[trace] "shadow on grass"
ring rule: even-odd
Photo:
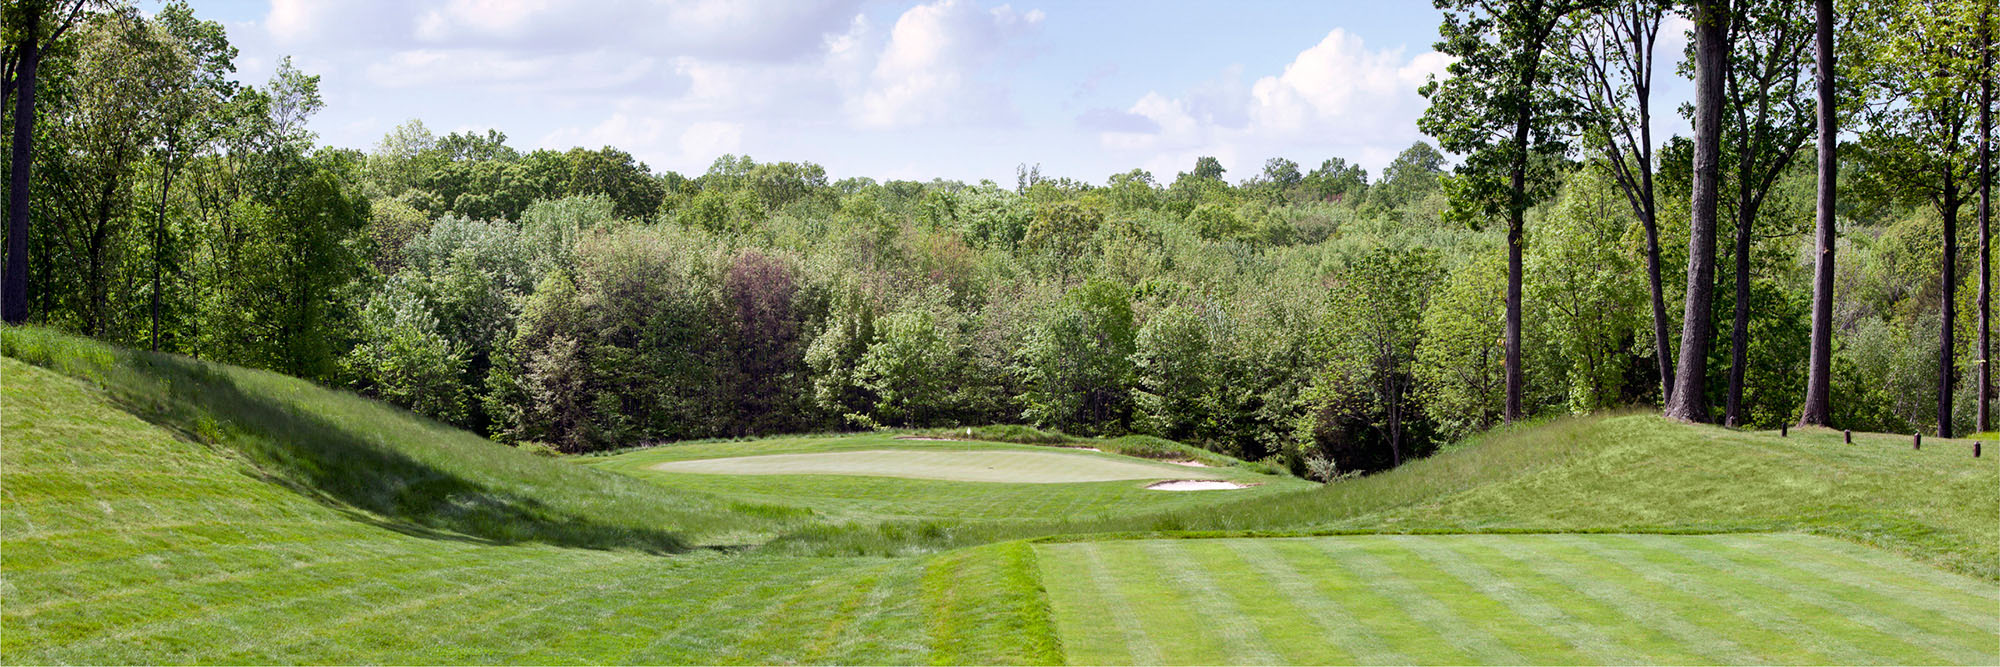
[[[640,526],[608,524],[555,507],[517,491],[478,481],[399,452],[386,442],[303,408],[300,403],[244,389],[240,379],[210,364],[178,356],[133,351],[43,331],[10,328],[0,332],[0,354],[94,383],[128,412],[190,440],[237,451],[249,457],[264,478],[322,502],[358,520],[414,536],[495,544],[531,542],[594,549],[623,549],[663,554],[688,551],[687,541],[675,533]],[[412,429],[413,433],[428,435],[431,429]],[[496,450],[496,458],[514,454]]]

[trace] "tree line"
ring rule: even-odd
[[[1440,2],[1450,75],[1424,88],[1433,105],[1419,125],[1439,143],[1416,142],[1377,176],[1336,156],[1311,167],[1275,157],[1239,181],[1211,157],[1168,179],[1137,169],[1088,183],[1021,165],[1014,183],[833,179],[817,164],[722,156],[703,174],[658,173],[617,148],[519,151],[498,131],[435,134],[413,119],[365,151],[320,146],[306,123],[321,106],[317,78],[284,63],[264,85],[239,85],[225,31],[176,2],[149,16],[125,4],[43,0],[9,4],[3,13],[10,177],[6,319],[70,330],[129,345],[266,368],[336,384],[505,441],[579,452],[678,439],[841,429],[1029,423],[1079,434],[1147,433],[1323,473],[1387,468],[1495,424],[1532,415],[1658,404],[1680,418],[1767,427],[1802,421],[1873,430],[1985,428],[1985,207],[1974,240],[1957,220],[1975,192],[1984,200],[1992,76],[1981,3],[1586,2]],[[1677,11],[1695,19],[1688,53],[1665,57],[1695,74],[1694,137],[1651,137],[1660,26]],[[1960,276],[1959,242],[1978,243],[1977,291]],[[1733,243],[1717,245],[1723,217],[1735,221]]]

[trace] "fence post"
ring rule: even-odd
[[[1921,448],[1922,435],[1919,431],[1918,433],[1913,433],[1913,450],[1920,450]]]
[[[1852,432],[1851,430],[1845,430],[1844,433],[1845,444],[1853,444]]]

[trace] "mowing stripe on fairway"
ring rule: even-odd
[[[1704,663],[1752,664],[1765,661],[1729,637],[1729,627],[1736,624],[1723,622],[1723,617],[1691,613],[1697,609],[1686,600],[1611,561],[1591,557],[1559,540],[1537,540],[1532,550],[1496,549],[1497,553],[1551,580],[1556,581],[1615,610],[1637,624],[1658,629],[1680,645],[1700,654]],[[1590,576],[1575,576],[1585,572]]]
[[[1315,581],[1322,595],[1342,606],[1368,630],[1368,635],[1383,643],[1381,650],[1395,652],[1401,662],[1438,663],[1460,663],[1466,660],[1462,654],[1450,647],[1443,635],[1446,629],[1428,627],[1420,623],[1401,600],[1375,587],[1373,582],[1348,562],[1354,556],[1347,551],[1359,544],[1310,539],[1306,540],[1289,540],[1275,546],[1275,551],[1297,571],[1321,574]]]
[[[1809,535],[1473,535],[1375,535],[1308,538],[1168,539],[1037,545],[1059,635],[1071,663],[1526,663],[1567,664],[1697,663],[1710,664],[1921,663],[1991,664],[2000,660],[2000,608],[1975,606],[2000,590],[1990,582],[1964,578],[1956,595],[1942,595],[1954,576],[1891,553]]]
[[[1111,568],[1105,564],[1100,542],[1063,545],[1072,550],[1072,558],[1062,559],[1040,557],[1036,559],[1046,582],[1068,582],[1046,586],[1057,627],[1076,627],[1080,632],[1066,634],[1075,638],[1063,640],[1064,652],[1077,664],[1162,664],[1162,658],[1142,624],[1133,616],[1136,611],[1120,585],[1112,581]]]
[[[1362,548],[1349,551],[1345,564],[1365,581],[1369,581],[1393,598],[1403,600],[1406,609],[1421,626],[1437,628],[1452,628],[1450,632],[1443,633],[1445,641],[1465,655],[1464,661],[1470,661],[1477,657],[1510,664],[1526,664],[1529,660],[1468,619],[1456,613],[1440,601],[1448,589],[1436,570],[1415,566],[1415,560],[1406,551],[1387,558],[1377,556],[1378,550]]]
[[[1557,645],[1584,656],[1583,664],[1608,664],[1616,662],[1632,662],[1613,639],[1574,619],[1567,610],[1558,606],[1564,599],[1552,600],[1525,589],[1506,572],[1495,572],[1486,565],[1469,558],[1441,540],[1437,542],[1412,542],[1404,544],[1417,556],[1449,573],[1505,607],[1513,614],[1542,629],[1557,639]]]
[[[1202,558],[1200,563],[1189,553],[1201,550],[1199,545],[1186,549],[1155,541],[1141,544],[1158,565],[1167,568],[1182,595],[1178,601],[1193,608],[1210,611],[1209,626],[1231,651],[1222,662],[1233,664],[1271,664],[1278,661],[1244,605],[1216,584],[1217,579],[1233,580],[1229,572],[1220,567],[1219,558]],[[1254,602],[1247,607],[1255,608]]]
[[[1364,625],[1331,597],[1320,593],[1317,582],[1302,574],[1269,546],[1280,540],[1230,540],[1225,543],[1258,569],[1259,575],[1293,607],[1302,610],[1322,637],[1321,646],[1328,655],[1321,663],[1398,664],[1412,662],[1407,656],[1386,648],[1382,640],[1372,635]]]
[[[1962,575],[1934,569],[1895,569],[1896,575],[1885,579],[1883,575],[1893,567],[1893,558],[1885,563],[1885,552],[1833,539],[1810,535],[1774,535],[1796,552],[1811,554],[1817,562],[1871,582],[1890,582],[1899,587],[1924,590],[1933,597],[1917,598],[1924,602],[1937,602],[1956,606],[1934,608],[1944,612],[1969,614],[1990,612],[2000,607],[2000,587],[1967,586],[1968,579]]]
[[[1802,602],[1854,619],[1874,630],[1924,650],[1928,654],[1922,662],[1991,662],[1995,656],[1990,652],[2000,648],[1989,635],[1986,639],[1987,649],[1973,648],[1981,629],[1960,619],[1919,607],[1924,595],[1890,596],[1850,583],[1840,572],[1825,572],[1822,565],[1807,557],[1796,562],[1776,560],[1757,550],[1740,548],[1722,541],[1674,543],[1666,546],[1685,556],[1721,567],[1738,567],[1755,574],[1760,583],[1781,590]],[[1998,620],[1988,616],[1987,624]]]
[[[1771,662],[1798,664],[1852,664],[1873,659],[1873,654],[1861,651],[1836,635],[1816,629],[1817,615],[1796,616],[1777,605],[1749,599],[1737,591],[1750,587],[1728,571],[1692,570],[1686,561],[1661,557],[1657,552],[1637,549],[1599,539],[1580,539],[1570,535],[1552,535],[1551,539],[1598,559],[1609,561],[1653,586],[1641,588],[1674,600],[1684,617],[1711,622],[1704,627],[1726,634],[1745,645],[1766,646]],[[1727,622],[1732,616],[1741,623]]]

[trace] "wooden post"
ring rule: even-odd
[[[1981,442],[1975,441],[1973,444],[1973,456],[1978,459],[1981,455]]]
[[[1788,437],[1788,425],[1781,425],[1781,437]]]
[[[1922,436],[1921,431],[1917,433],[1913,433],[1913,450],[1921,450],[1921,442]]]
[[[1851,430],[1845,430],[1844,433],[1845,444],[1853,444],[1852,432]]]

